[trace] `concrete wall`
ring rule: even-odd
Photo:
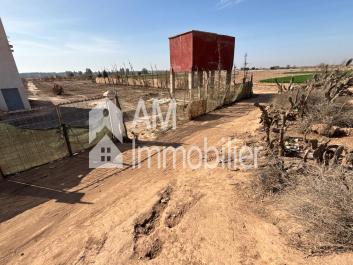
[[[9,88],[17,88],[21,97],[25,109],[30,109],[30,105],[25,93],[23,84],[19,75],[18,70],[9,45],[7,37],[1,19],[0,20],[0,89]],[[2,93],[0,93],[0,110],[7,111],[8,109],[4,99]]]

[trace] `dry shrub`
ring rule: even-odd
[[[52,89],[54,94],[57,95],[63,95],[64,91],[63,87],[61,85],[55,84],[53,85],[53,89]]]
[[[322,254],[336,252],[349,251],[353,250],[353,172],[337,167],[323,171],[320,167],[308,166],[303,174],[296,174],[296,186],[288,197],[283,200],[286,210],[290,212],[297,220],[296,221],[304,228],[296,233],[302,236],[296,237],[292,236],[291,241],[298,247],[311,254]]]
[[[264,170],[260,173],[259,178],[260,182],[260,186],[265,194],[273,194],[277,193],[281,191],[285,188],[287,181],[287,180],[281,171],[275,166],[270,166]]]
[[[303,251],[309,255],[315,255],[330,254],[336,252],[353,251],[353,172],[336,166],[334,168],[326,169],[313,164],[303,164],[295,166],[291,162],[291,166],[284,167],[282,168],[272,164],[268,166],[265,170],[261,172],[255,185],[257,195],[264,197],[271,207],[271,209],[280,212],[286,212],[287,218],[281,220],[279,227],[288,237],[289,242],[297,248]]]
[[[265,163],[267,166],[258,174],[258,178],[255,184],[255,193],[267,201],[273,215],[279,212],[286,212],[285,218],[281,218],[279,225],[282,231],[288,235],[291,243],[310,255],[316,255],[347,251],[353,251],[353,171],[333,163],[323,164],[321,159],[317,165],[313,160],[306,162],[299,158],[290,158],[275,152],[270,144]],[[270,120],[263,123],[267,133],[277,125],[276,119],[276,113],[290,113],[291,121],[286,128],[293,125],[298,125],[305,134],[311,131],[312,125],[323,124],[329,127],[335,126],[349,128],[353,128],[353,108],[350,102],[352,93],[347,89],[353,85],[353,78],[351,73],[344,68],[331,70],[326,65],[320,73],[316,74],[312,80],[303,85],[280,90],[280,94],[274,98],[270,107],[257,105],[262,111],[262,121]],[[346,65],[347,67],[353,60],[349,60]],[[315,158],[315,151],[312,156]]]
[[[353,98],[347,96],[338,98],[332,102],[328,102],[325,97],[324,91],[318,90],[314,90],[309,96],[307,102],[307,108],[303,117],[304,118],[298,118],[298,124],[300,129],[301,127],[302,132],[309,132],[312,126],[316,124],[326,124],[329,126],[337,126],[343,128],[353,128],[353,108],[351,103],[348,101]],[[273,100],[272,104],[278,109],[287,109],[291,106],[288,100],[289,97],[295,97],[297,93],[296,89],[282,94],[277,95]],[[301,91],[298,93],[300,98],[305,93]]]
[[[353,111],[352,104],[348,101],[352,100],[352,93],[349,88],[353,85],[353,74],[348,69],[353,60],[351,59],[344,65],[332,68],[326,65],[322,66],[321,70],[314,75],[313,79],[301,85],[290,86],[288,89],[279,89],[280,93],[273,99],[273,104],[277,109],[284,110],[290,110],[297,116],[299,123],[303,129],[310,130],[312,124],[326,124],[329,126],[334,126],[350,128],[353,127]],[[293,103],[299,103],[302,97],[304,104],[298,105]],[[277,84],[280,88],[284,86]]]
[[[321,123],[327,124],[331,126],[334,126],[350,128],[353,127],[353,110],[352,105],[348,102],[346,97],[338,98],[336,101],[329,103],[325,100],[323,93],[317,90],[316,93],[314,93],[309,97],[308,104],[310,107],[304,120],[304,123],[316,124]]]
[[[298,87],[293,88],[293,89],[280,94],[276,94],[273,98],[272,100],[272,104],[278,109],[283,109],[285,110],[290,108],[290,106],[289,97],[294,98],[299,97],[299,98],[303,95],[305,95],[305,90],[304,90],[299,87]],[[297,95],[298,93],[298,97]]]
[[[270,153],[267,166],[259,171],[258,178],[258,182],[254,184],[256,185],[255,190],[256,188],[258,194],[262,196],[270,195],[279,193],[283,190],[290,185],[290,181],[289,177],[287,173],[284,169],[284,165],[283,161],[279,159],[276,155],[272,154],[272,150],[268,150],[268,153]]]

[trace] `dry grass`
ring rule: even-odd
[[[310,95],[308,98],[307,105],[306,114],[302,119],[298,119],[298,124],[304,133],[309,131],[312,125],[319,124],[326,124],[329,126],[336,126],[344,128],[353,128],[353,110],[352,105],[348,102],[353,98],[349,97],[342,97],[338,98],[333,102],[328,102],[325,98],[323,91],[315,90]],[[298,91],[294,90],[283,94],[276,95],[272,102],[276,108],[281,109],[287,109],[291,106],[288,100],[289,97],[294,97],[297,92]],[[300,91],[299,96],[304,95],[304,91]]]
[[[338,167],[328,168],[324,169],[314,164],[294,163],[286,158],[285,162],[277,159],[275,163],[273,157],[269,159],[269,165],[266,169],[259,172],[257,180],[254,183],[253,190],[257,195],[257,199],[264,202],[265,211],[270,214],[271,219],[275,220],[281,230],[288,238],[289,243],[308,255],[322,255],[353,250],[353,171]],[[281,217],[277,217],[275,213],[282,213]],[[283,213],[285,213],[286,218],[283,218]]]
[[[292,191],[287,199],[287,203],[289,210],[293,210],[298,221],[302,226],[301,237],[292,238],[293,243],[298,247],[303,249],[311,254],[323,254],[332,252],[353,251],[353,172],[337,167],[326,170],[313,166],[306,166],[302,174],[296,174],[294,178],[296,182],[296,188]]]
[[[349,128],[353,127],[353,109],[349,102],[348,104],[349,98],[344,98],[346,97],[339,98],[335,101],[330,103],[324,100],[324,96],[321,92],[316,92],[309,98],[308,103],[310,107],[304,120],[305,123],[315,124],[322,123],[329,124],[330,126],[334,126],[345,127]]]

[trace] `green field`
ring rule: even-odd
[[[313,78],[313,74],[304,74],[306,75],[289,76],[274,78],[262,80],[259,82],[264,83],[276,83],[276,78],[279,83],[290,83],[292,78],[293,78],[293,83],[300,84],[312,79]]]
[[[294,71],[290,72],[291,71],[287,72],[284,72],[284,74],[293,75],[299,75],[310,74],[314,74],[314,71]]]

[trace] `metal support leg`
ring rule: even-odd
[[[203,87],[203,71],[198,71],[197,75],[198,73],[198,99],[200,100],[202,98],[201,93],[201,91]]]
[[[193,93],[194,81],[193,83],[194,79],[193,81],[194,74],[192,70],[191,72],[188,73],[188,84],[189,94],[190,100],[193,100]]]
[[[173,97],[174,99],[175,95],[175,74],[172,69],[171,71],[170,69],[170,93],[171,97]]]

